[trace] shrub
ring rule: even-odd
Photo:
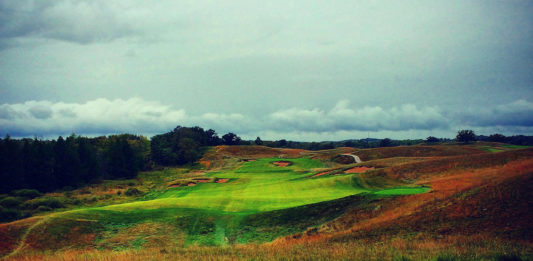
[[[15,220],[21,218],[22,216],[21,212],[17,210],[13,209],[5,208],[0,206],[0,222],[7,222]]]
[[[37,211],[42,212],[49,211],[53,210],[53,209],[47,206],[42,205],[38,207],[37,210]]]
[[[42,196],[43,194],[38,191],[34,189],[22,189],[20,190],[16,190],[11,193],[15,196],[31,199]]]
[[[512,254],[513,255],[507,255],[503,254],[505,255],[500,255],[496,257],[496,260],[499,261],[520,261],[523,259],[520,256]]]
[[[89,203],[93,203],[98,201],[98,198],[95,196],[91,196],[93,197],[89,197],[84,200],[85,202]]]
[[[142,194],[142,192],[136,188],[129,188],[123,193],[127,196],[133,196]]]
[[[14,197],[6,197],[1,200],[0,201],[0,206],[2,206],[8,208],[17,207],[21,205],[22,203],[23,202],[19,199]]]
[[[58,198],[52,197],[44,197],[46,198],[41,198],[28,201],[24,203],[24,207],[30,209],[36,209],[41,206],[46,206],[52,208],[52,209],[57,208],[61,208],[65,207],[63,203]]]

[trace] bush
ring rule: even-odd
[[[62,203],[66,204],[75,205],[79,205],[83,202],[79,199],[75,198],[63,198],[62,200],[61,198]]]
[[[31,199],[42,196],[43,194],[38,191],[34,189],[23,189],[19,190],[16,190],[11,193],[15,196]]]
[[[37,210],[37,211],[42,212],[49,211],[53,210],[53,209],[47,206],[42,205],[38,207]]]
[[[21,212],[17,210],[6,208],[0,206],[0,222],[7,222],[15,220],[21,218],[22,216]]]
[[[133,196],[142,194],[142,192],[136,188],[129,188],[123,193],[127,196]]]
[[[86,203],[94,203],[98,201],[100,199],[96,196],[90,196],[92,197],[88,197],[83,200]]]
[[[41,206],[45,206],[53,209],[58,208],[62,208],[66,206],[57,198],[53,197],[46,197],[44,198],[36,199],[25,202],[24,207],[30,209],[36,209]]]
[[[65,197],[70,198],[73,196],[73,192],[71,191],[65,191],[63,194]]]
[[[19,199],[14,197],[6,197],[1,200],[0,201],[0,206],[2,206],[8,208],[17,207],[21,205],[22,203],[23,202]]]
[[[500,255],[496,257],[496,260],[499,261],[520,261],[523,259],[520,256],[516,255],[512,254],[514,255]]]

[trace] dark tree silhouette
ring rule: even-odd
[[[392,143],[391,139],[387,138],[383,139],[382,139],[379,144],[380,147],[388,147],[392,145]]]
[[[238,145],[241,140],[242,139],[235,134],[230,132],[222,136],[222,140],[223,144],[228,145]]]
[[[488,141],[495,142],[506,142],[507,137],[501,134],[493,134],[491,135],[487,138]]]
[[[459,130],[456,136],[456,140],[465,144],[467,144],[471,142],[476,140],[475,133],[471,130]]]
[[[436,143],[440,141],[439,139],[433,136],[430,136],[426,138],[426,143]]]

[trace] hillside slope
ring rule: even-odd
[[[160,182],[156,184],[152,173],[145,174],[151,181],[137,181],[154,189],[133,202],[96,207],[88,207],[50,214],[0,225],[1,253],[10,259],[59,258],[82,254],[98,259],[142,260],[149,257],[159,259],[210,259],[214,254],[219,259],[297,259],[316,258],[397,259],[427,259],[442,256],[479,259],[505,257],[529,258],[533,253],[532,213],[533,192],[533,148],[490,153],[471,146],[441,146],[367,150],[365,154],[350,148],[314,152],[310,151],[275,149],[258,146],[215,147],[203,158],[205,169],[173,172],[171,176],[157,178]],[[329,160],[342,153],[351,153],[375,159],[356,164],[339,164]],[[360,166],[368,167],[361,173],[346,171]],[[277,161],[288,162],[288,166],[277,165]],[[398,153],[399,157],[392,157],[391,151]],[[429,151],[427,156],[419,151]]]

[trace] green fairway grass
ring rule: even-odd
[[[413,187],[389,188],[381,190],[364,187],[357,180],[357,174],[328,175],[312,178],[314,174],[326,167],[321,161],[308,158],[281,159],[277,158],[264,158],[256,161],[246,162],[234,170],[205,173],[208,180],[228,179],[227,183],[198,183],[194,186],[184,186],[160,190],[138,201],[101,207],[83,208],[55,214],[48,223],[46,230],[59,231],[65,230],[65,224],[82,223],[86,226],[85,230],[98,235],[97,241],[103,247],[120,249],[127,248],[138,248],[148,234],[130,235],[128,231],[138,231],[138,226],[143,227],[152,226],[157,233],[164,233],[163,227],[171,228],[176,231],[170,239],[184,244],[223,245],[234,243],[261,242],[270,241],[278,237],[300,232],[310,227],[317,226],[340,215],[349,207],[364,201],[367,195],[383,197],[427,192],[428,188]],[[130,240],[125,240],[122,244],[115,243],[117,235],[129,235]],[[278,166],[272,163],[279,160],[290,161],[292,165],[284,167]]]
[[[385,189],[378,191],[374,192],[375,195],[384,196],[408,195],[413,194],[424,193],[430,190],[430,188],[426,187],[409,187],[407,188],[399,188]]]
[[[149,201],[143,201],[111,206],[104,208],[110,210],[130,210],[139,208],[144,209],[167,207],[191,208],[227,212],[255,213],[299,206],[318,202],[331,200],[369,191],[363,188],[353,186],[350,175],[336,176],[330,176],[318,179],[304,178],[312,174],[311,169],[324,167],[320,161],[307,158],[290,159],[292,166],[280,167],[273,164],[279,158],[267,158],[245,163],[239,168],[233,171],[206,174],[211,177],[229,179],[228,183],[200,183],[195,186],[171,188],[154,199]]]

